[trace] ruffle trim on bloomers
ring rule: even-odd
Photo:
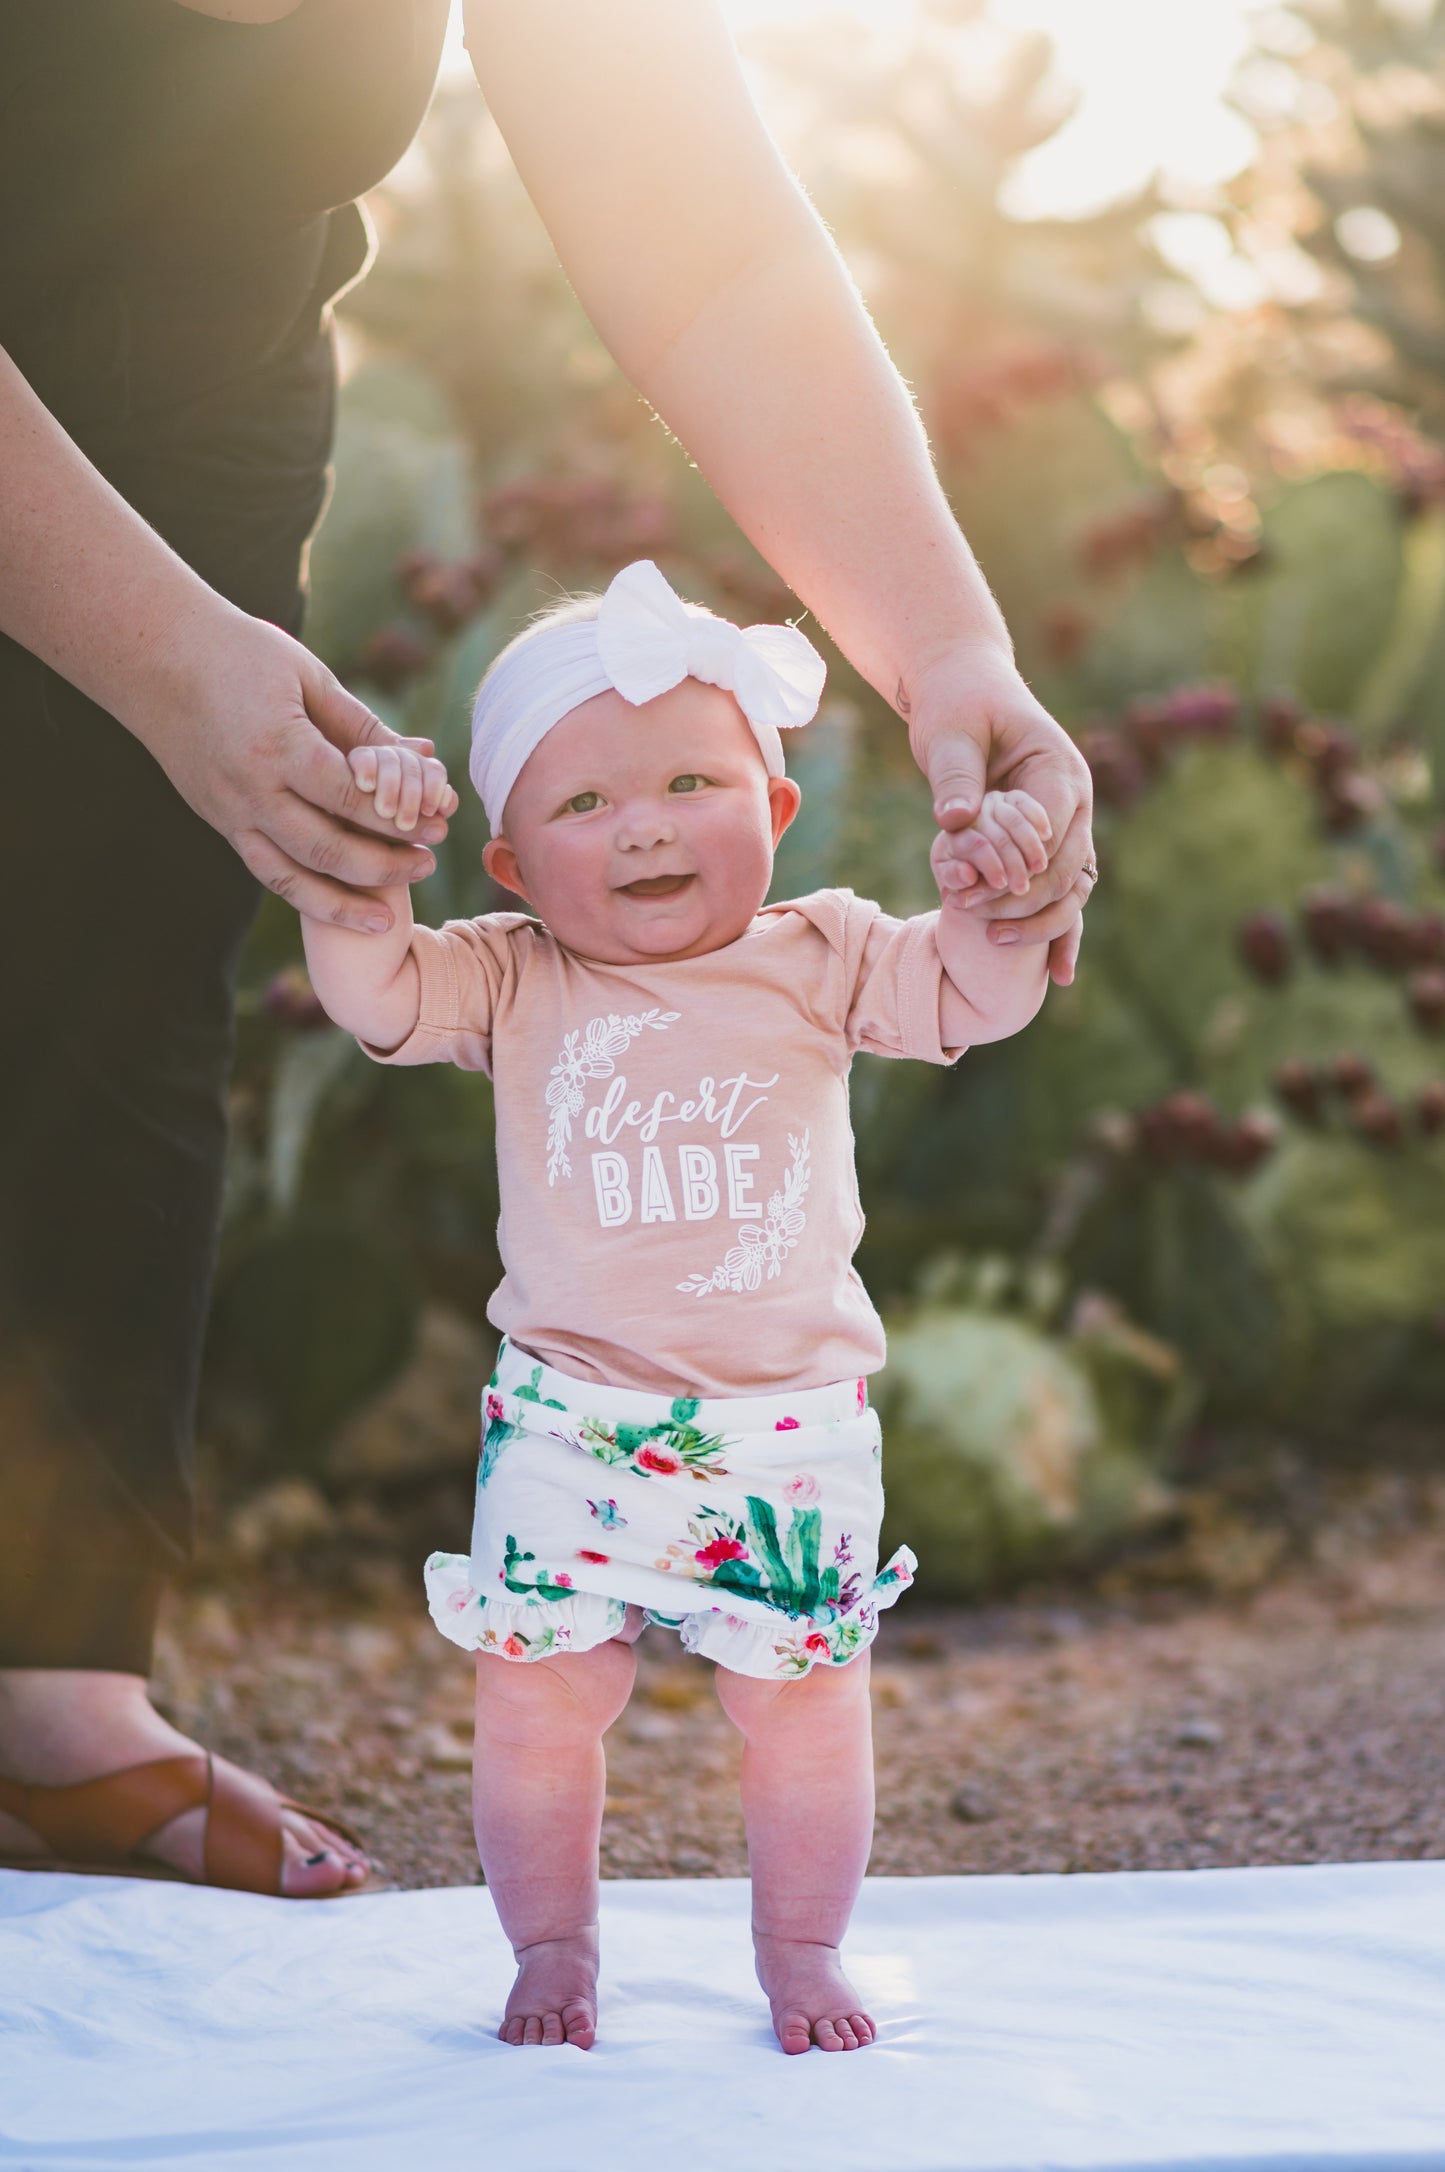
[[[900,1547],[877,1575],[870,1589],[849,1608],[828,1618],[775,1615],[771,1618],[745,1617],[716,1608],[701,1608],[673,1616],[647,1610],[647,1620],[678,1631],[684,1647],[737,1673],[761,1679],[800,1678],[819,1664],[844,1665],[873,1643],[879,1611],[892,1605],[913,1580],[917,1559],[908,1547]],[[524,1663],[562,1653],[587,1651],[615,1637],[625,1625],[626,1607],[623,1601],[584,1591],[564,1600],[510,1602],[479,1596],[472,1582],[469,1556],[438,1552],[429,1558],[424,1569],[429,1611],[439,1631],[457,1646]]]

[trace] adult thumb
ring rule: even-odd
[[[972,821],[979,811],[987,786],[985,751],[970,733],[955,731],[943,736],[930,748],[924,765],[933,796],[935,818],[941,829],[957,829]]]
[[[395,732],[329,671],[320,666],[306,679],[305,696],[308,717],[333,747],[344,753],[362,745],[401,744],[428,755],[435,751],[431,739],[409,738]]]

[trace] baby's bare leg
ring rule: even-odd
[[[478,1654],[473,1799],[476,1838],[486,1882],[520,1966],[499,2034],[508,2044],[570,2044],[589,2049],[595,2039],[598,1950],[598,1851],[605,1785],[603,1735],[625,1706],[635,1677],[635,1655],[628,1641],[614,1640],[588,1652],[519,1664]]]
[[[851,2050],[872,2041],[876,2030],[841,1968],[838,1951],[866,1868],[872,1840],[874,1798],[867,1652],[843,1667],[819,1666],[801,1680],[772,1683],[717,1669],[717,1689],[723,1707],[745,1737],[741,1787],[753,1890],[753,1931],[759,1979],[769,1999],[778,2040],[786,2053],[804,2052],[811,2042],[826,2050]]]

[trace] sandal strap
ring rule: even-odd
[[[0,1777],[0,1807],[30,1826],[56,1855],[66,1858],[123,1866],[136,1848],[160,1827],[187,1810],[205,1806],[210,1794],[209,1759],[200,1752],[141,1764],[90,1780],[65,1786],[25,1785]]]
[[[267,1781],[219,1757],[206,1757],[211,1776],[204,1850],[204,1882],[213,1886],[278,1896],[282,1889],[283,1838],[281,1821],[282,1801]]]

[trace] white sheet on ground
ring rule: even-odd
[[[745,1885],[739,1882],[627,1882],[604,1887],[604,2034],[596,2051],[512,2051],[494,2037],[510,1961],[486,1892],[456,1888],[305,1905],[147,1882],[0,1873],[0,2163],[34,2172],[100,2172],[119,2166],[270,2172],[727,2172],[792,2163],[814,2172],[1082,2172],[1445,2169],[1445,1862],[1186,1873],[870,1880],[856,1915],[849,1960],[882,2025],[880,2043],[862,2054],[782,2058],[751,1977]]]

